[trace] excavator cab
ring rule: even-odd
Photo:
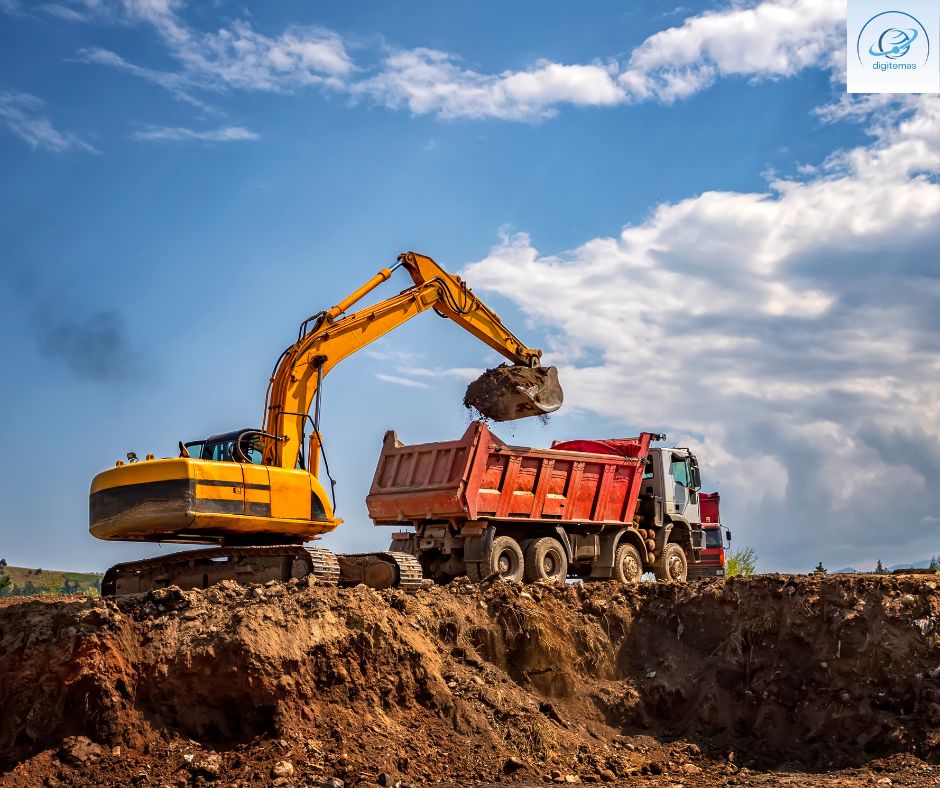
[[[262,464],[261,431],[254,429],[244,429],[212,436],[204,440],[187,442],[181,445],[180,457],[228,462],[236,462],[252,464]]]

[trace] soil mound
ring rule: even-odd
[[[331,785],[514,781],[623,782],[632,777],[695,785],[727,780],[750,785],[772,777],[752,770],[848,769],[839,779],[868,784],[874,769],[936,776],[931,763],[940,748],[940,594],[934,577],[761,577],[628,587],[599,583],[560,586],[495,584],[487,588],[461,581],[412,593],[324,587],[311,580],[245,588],[228,582],[204,591],[165,590],[114,601],[84,598],[11,600],[0,605],[0,780],[9,785],[163,785],[222,780],[222,784]]]

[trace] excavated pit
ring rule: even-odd
[[[500,422],[535,416],[544,416],[559,409],[563,403],[563,393],[555,367],[528,367],[503,364],[487,371],[468,385],[464,398],[464,407],[474,409],[485,418],[493,421]]]
[[[0,779],[7,785],[163,785],[220,779],[225,784],[319,785],[331,776],[352,785],[376,783],[384,773],[407,783],[602,781],[648,780],[655,784],[776,783],[768,768],[796,773],[839,769],[839,784],[871,784],[870,777],[886,770],[937,780],[933,764],[940,752],[940,599],[937,577],[761,576],[752,578],[624,587],[608,583],[479,587],[462,580],[412,593],[324,587],[311,580],[245,588],[228,582],[204,591],[163,590],[113,601],[85,598],[8,600],[0,603]]]

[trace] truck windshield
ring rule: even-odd
[[[722,548],[722,540],[720,528],[704,528],[705,540],[705,545],[706,549],[713,548]]]

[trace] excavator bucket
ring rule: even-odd
[[[504,364],[487,371],[468,386],[464,399],[465,407],[475,409],[484,417],[497,422],[513,420],[533,416],[541,416],[558,410],[564,401],[556,367],[537,367],[511,366]]]

